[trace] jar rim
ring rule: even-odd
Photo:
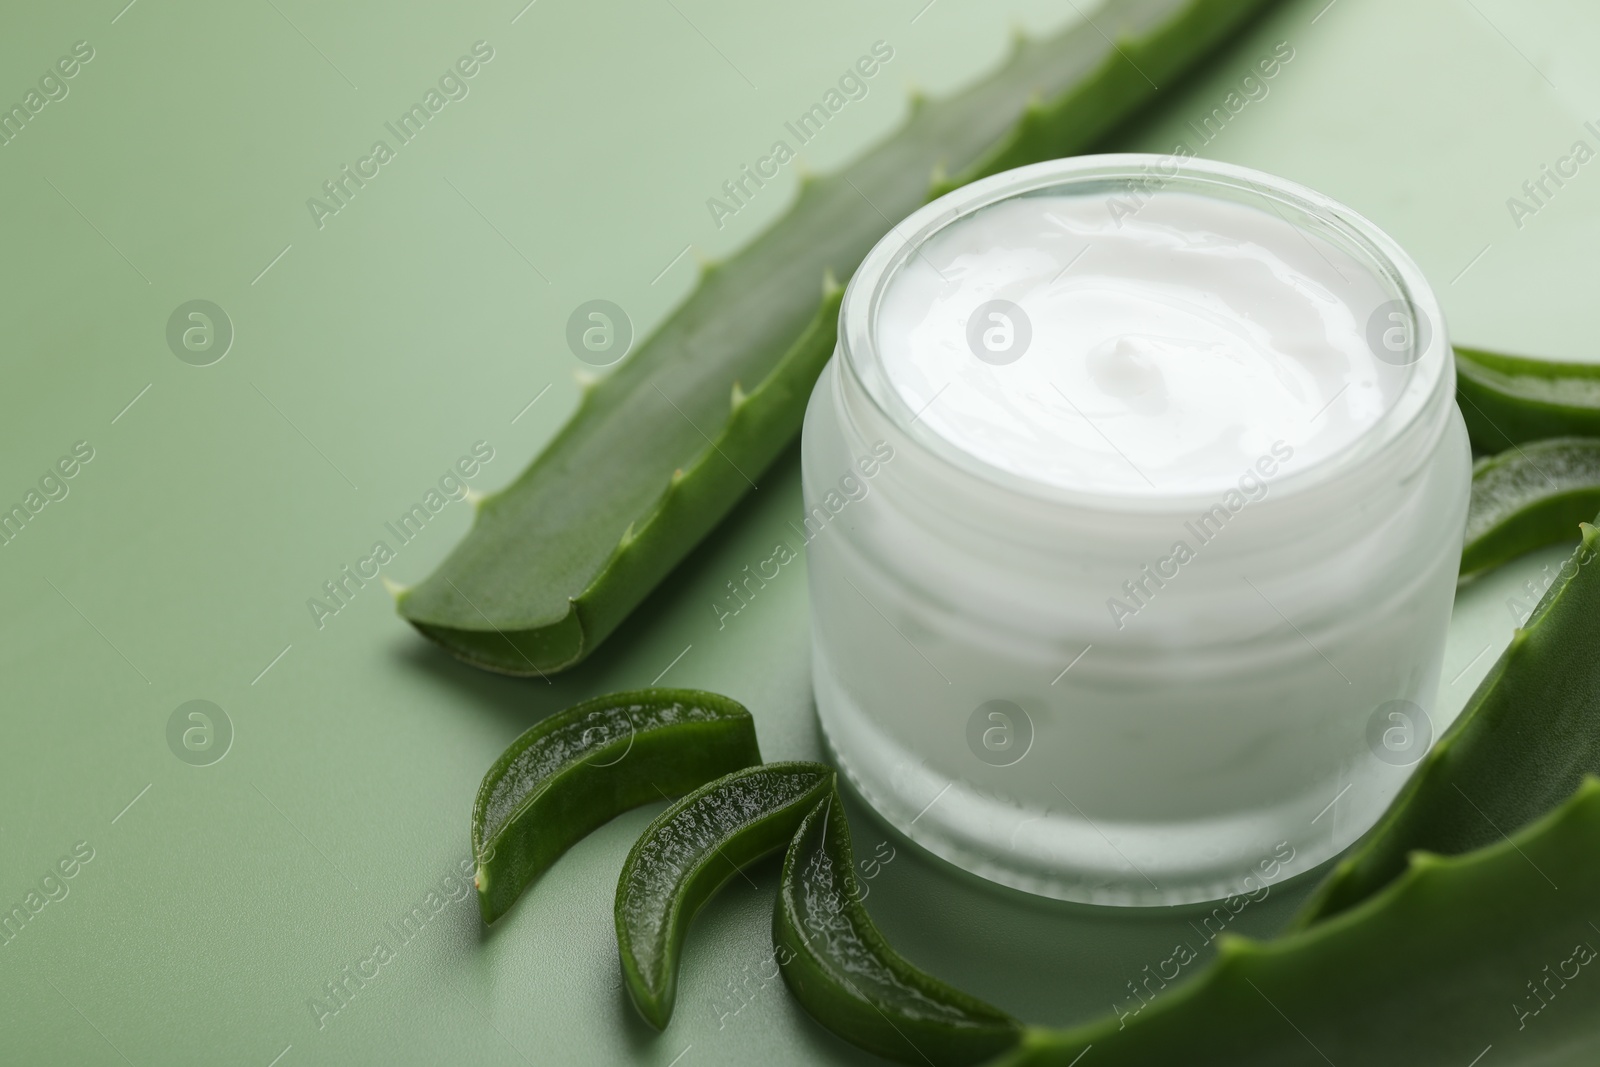
[[[1191,507],[1216,494],[1205,488],[1146,496],[1061,486],[1009,471],[967,451],[930,428],[888,379],[880,359],[877,332],[880,304],[901,266],[910,261],[927,241],[955,222],[999,202],[1029,195],[1123,182],[1221,196],[1249,205],[1270,208],[1299,232],[1338,240],[1426,329],[1425,342],[1409,363],[1393,403],[1364,431],[1317,461],[1274,478],[1274,495],[1292,494],[1393,453],[1403,438],[1418,437],[1417,449],[1424,452],[1444,429],[1450,406],[1438,398],[1453,395],[1454,365],[1442,310],[1421,269],[1383,229],[1345,204],[1298,183],[1257,169],[1196,157],[1138,152],[1068,157],[1025,166],[974,181],[924,205],[893,228],[871,249],[849,282],[839,313],[839,350],[849,379],[885,419],[920,449],[967,476],[1025,496],[1097,510],[1163,512]],[[1317,226],[1285,216],[1285,209]]]

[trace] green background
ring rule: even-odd
[[[897,124],[913,88],[945,93],[995,65],[1015,28],[1041,32],[1081,16],[1071,3],[891,0],[751,6],[726,0],[322,5],[306,0],[103,0],[8,7],[0,40],[0,104],[18,103],[57,58],[87,39],[96,55],[0,154],[5,236],[0,261],[0,504],[18,503],[57,458],[85,439],[95,456],[1,553],[0,906],[18,905],[79,841],[95,855],[0,953],[0,1045],[7,1063],[261,1064],[389,1062],[770,1064],[867,1061],[808,1021],[770,974],[771,865],[729,885],[696,924],[672,1027],[657,1037],[632,1014],[617,976],[610,896],[626,848],[655,810],[629,813],[576,847],[488,934],[470,901],[450,902],[338,1014],[319,1020],[307,1003],[434,888],[459,888],[477,780],[505,745],[538,717],[588,695],[656,681],[725,691],[753,708],[767,758],[817,757],[802,562],[720,630],[711,603],[742,566],[766,557],[800,507],[795,452],[586,665],[547,684],[494,677],[451,662],[404,625],[375,581],[319,630],[305,603],[376,540],[477,440],[495,449],[473,487],[497,489],[549,438],[578,400],[564,323],[581,301],[610,298],[646,331],[694,284],[694,262],[748,242],[794,195],[796,165],[719,231],[704,203],[879,38],[896,52],[870,89],[805,149],[804,166],[825,172]],[[1283,4],[1194,82],[1164,88],[1158,115],[1108,147],[1165,152],[1280,40],[1296,56],[1204,153],[1301,180],[1352,205],[1398,237],[1435,283],[1459,342],[1582,359],[1592,346],[1592,250],[1600,233],[1600,161],[1589,165],[1519,229],[1505,201],[1600,119],[1600,10],[1576,0],[1525,5],[1509,0],[1315,0]],[[1165,958],[1187,915],[1072,908],[982,886],[889,841],[867,907],[911,959],[1032,1021],[1062,1023],[1107,1013],[1142,967]],[[469,87],[319,230],[305,204],[480,39],[495,50]],[[1552,550],[1462,589],[1440,705],[1452,714],[1512,633],[1507,600],[1563,555]],[[179,361],[164,339],[173,309],[194,298],[220,304],[237,334],[225,359],[203,368]],[[203,768],[176,759],[165,730],[175,707],[197,698],[220,705],[236,734],[224,759]],[[453,502],[383,572],[397,582],[419,581],[468,527],[469,506]],[[1245,909],[1234,929],[1269,934],[1306,889],[1302,882]],[[868,857],[887,833],[857,810],[858,855]]]

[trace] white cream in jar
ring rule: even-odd
[[[836,760],[868,802],[908,835],[968,870],[1029,891],[1091,903],[1162,904],[1217,898],[1298,873],[1332,856],[1370,826],[1441,725],[1430,722],[1465,513],[1469,461],[1441,314],[1419,271],[1377,227],[1328,199],[1272,176],[1216,163],[1108,155],[1059,161],[994,176],[928,205],[884,238],[854,277],[841,314],[840,352],[819,383],[807,414],[804,460],[819,715]],[[836,486],[870,456],[875,475],[845,509]]]

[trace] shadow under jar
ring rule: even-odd
[[[853,277],[841,310],[838,352],[817,383],[805,419],[803,459],[817,710],[838,767],[881,816],[930,851],[982,877],[1045,896],[1105,905],[1171,905],[1253,891],[1330,859],[1373,824],[1438,732],[1432,717],[1469,494],[1470,460],[1443,315],[1422,273],[1389,237],[1353,211],[1300,185],[1243,167],[1169,157],[1108,154],[1048,162],[986,178],[926,205],[883,238]]]

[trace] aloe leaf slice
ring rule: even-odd
[[[1571,539],[1579,524],[1600,510],[1600,438],[1556,438],[1514,447],[1498,455],[1481,459],[1474,467],[1461,570],[1463,576],[1488,570],[1531,550]]]
[[[1454,855],[1495,842],[1544,814],[1569,796],[1584,776],[1600,773],[1600,565],[1600,530],[1582,523],[1580,544],[1447,732],[1428,753],[1379,822],[1312,894],[1294,925],[1301,927],[1323,920],[1366,899],[1400,874],[1412,849]]]
[[[667,1026],[675,1002],[679,954],[688,927],[701,906],[744,865],[787,846],[805,815],[833,790],[834,770],[812,762],[783,762],[742,769],[704,786],[673,804],[648,827],[630,852],[618,881],[615,903],[616,934],[623,976],[633,1002],[645,1019],[659,1031]]]
[[[1600,931],[1593,925],[1600,882],[1600,782],[1590,778],[1565,804],[1536,824],[1483,850],[1450,859],[1417,852],[1402,876],[1361,906],[1300,933],[1263,944],[1223,934],[1215,963],[1182,987],[1148,986],[1148,999],[1125,1004],[1114,1016],[1068,1031],[1031,1030],[1016,1053],[1000,1061],[1008,1067],[1067,1067],[1082,1058],[1082,1067],[1144,1067],[1155,1064],[1226,1064],[1230,1067],[1415,1067],[1595,1061],[1600,1054]]]
[[[1457,394],[1473,445],[1479,452],[1499,452],[1513,445],[1546,438],[1572,436],[1600,436],[1600,364],[1541,360],[1456,346]]]
[[[575,415],[509,488],[480,500],[472,530],[434,574],[398,597],[399,611],[423,633],[470,663],[511,674],[550,673],[581,661],[734,505],[798,432],[811,387],[834,348],[840,279],[846,278],[891,225],[927,200],[931,174],[954,173],[967,180],[999,169],[1083,151],[1229,37],[1270,0],[1115,0],[1088,21],[1047,40],[1022,42],[999,72],[948,100],[917,103],[903,128],[836,175],[806,181],[791,211],[732,259],[704,270],[695,291],[615,372],[587,390]]]
[[[860,885],[854,869],[848,823],[836,792],[828,795],[804,819],[786,854],[774,918],[774,940],[779,967],[791,992],[818,1022],[845,1040],[884,1057],[911,1064],[960,1065],[976,1063],[1012,1048],[1021,1034],[1020,1025],[1007,1014],[924,973],[892,950],[874,925],[860,901]]]
[[[475,883],[483,922],[492,923],[510,908],[522,891],[572,845],[620,813],[648,802],[674,798],[739,768],[761,763],[752,717],[741,704],[718,694],[684,689],[647,689],[598,697],[548,717],[521,735],[490,768],[480,786],[473,809],[472,844],[477,866]]]

